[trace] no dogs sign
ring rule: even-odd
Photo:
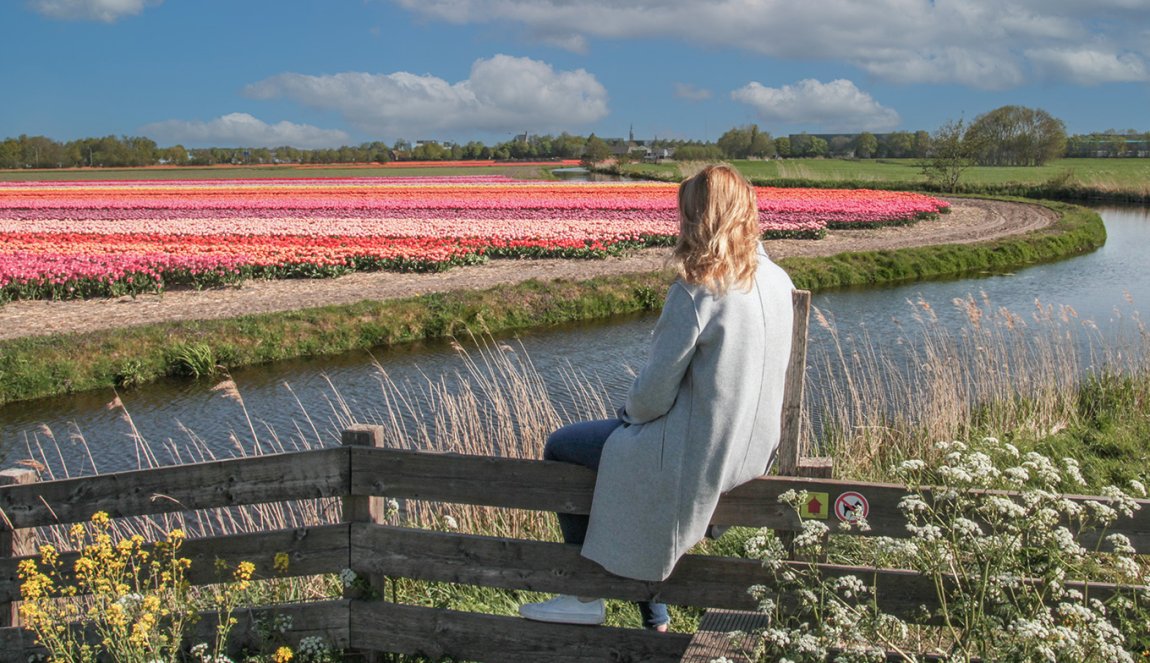
[[[838,496],[835,502],[834,507],[835,514],[841,521],[850,522],[854,522],[862,518],[866,518],[869,513],[869,503],[865,497],[860,493],[853,491],[849,491],[843,493]]]

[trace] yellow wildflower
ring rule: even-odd
[[[287,573],[289,567],[290,559],[289,555],[285,552],[277,552],[274,557],[273,568],[276,573],[285,574]]]

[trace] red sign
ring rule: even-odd
[[[854,522],[862,518],[866,518],[869,513],[869,503],[865,497],[860,493],[853,491],[849,491],[841,494],[837,497],[834,507],[835,513],[840,520],[848,522]]]

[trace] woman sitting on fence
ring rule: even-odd
[[[680,276],[670,288],[654,332],[647,362],[633,383],[617,419],[574,423],[549,435],[543,458],[578,464],[598,471],[590,516],[558,514],[565,542],[583,545],[580,553],[618,576],[658,582],[668,577],[679,558],[704,535],[721,493],[765,473],[780,439],[782,397],[792,335],[792,283],[786,273],[769,259],[761,246],[756,193],[746,180],[730,166],[715,165],[684,181],[678,189],[680,235],[672,257]],[[520,614],[530,620],[598,625],[606,618],[603,600],[560,595],[546,602],[521,605]],[[645,627],[664,631],[669,620],[665,604],[640,602]]]

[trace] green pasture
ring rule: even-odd
[[[1011,184],[1087,189],[1103,192],[1132,191],[1150,195],[1150,159],[1097,159],[1062,159],[1040,167],[972,167],[963,174],[961,182],[968,187],[995,187]],[[926,185],[927,181],[915,159],[848,160],[844,159],[784,159],[780,160],[736,160],[731,162],[750,179],[768,181],[800,181],[816,183],[846,182],[853,184],[865,183]],[[675,179],[679,176],[679,164],[628,164],[619,167],[620,172]]]
[[[0,181],[221,179],[387,177],[501,174],[524,179],[551,178],[549,166],[507,164],[494,166],[403,167],[399,166],[319,167],[295,165],[137,168],[13,170],[0,171]],[[1014,184],[1072,190],[1089,197],[1089,192],[1110,193],[1124,191],[1150,197],[1150,159],[1062,159],[1041,167],[974,167],[963,173],[962,182],[968,191],[982,187],[998,188]],[[736,160],[731,162],[749,178],[766,183],[843,183],[848,186],[864,185],[869,182],[885,186],[905,184],[909,188],[924,186],[927,181],[915,159],[848,160],[844,159],[784,159],[780,160]],[[625,164],[618,167],[620,173],[676,180],[680,177],[680,164]],[[997,190],[984,192],[1001,194],[1013,192]]]

